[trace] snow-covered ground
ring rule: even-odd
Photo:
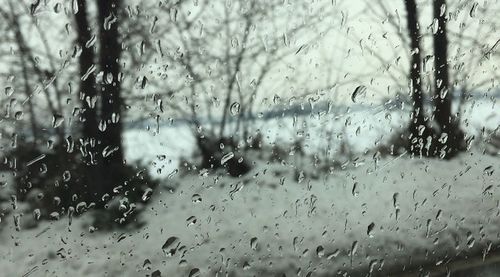
[[[215,276],[226,276],[273,276],[284,273],[288,276],[331,276],[343,271],[386,274],[421,264],[442,264],[458,254],[494,251],[500,242],[500,224],[499,157],[484,155],[476,148],[451,161],[410,159],[406,156],[383,158],[375,164],[372,158],[373,151],[360,157],[366,161],[348,169],[315,175],[312,157],[305,157],[297,164],[293,158],[286,163],[269,163],[266,157],[251,159],[257,163],[252,172],[239,179],[217,174],[172,174],[180,157],[190,157],[194,141],[188,129],[162,128],[158,134],[142,131],[129,131],[126,137],[127,155],[130,160],[141,160],[152,165],[153,173],[161,169],[160,177],[165,177],[142,217],[148,225],[131,232],[91,232],[92,227],[87,217],[75,218],[70,226],[67,218],[52,222],[43,222],[36,228],[16,231],[11,216],[0,234],[0,268],[3,276],[151,276],[157,270],[164,276]],[[295,128],[292,118],[266,122],[262,126],[267,142],[288,142],[298,136],[303,136],[309,153],[323,151],[328,139],[327,129],[339,134],[349,120],[344,132],[357,153],[373,148],[376,141],[389,137],[388,126],[396,127],[407,120],[397,113],[366,111],[341,115],[339,119],[307,120],[307,128],[302,128],[300,117]],[[479,105],[464,117],[471,133],[477,127],[496,127],[500,119],[496,106]],[[298,182],[295,177],[295,167],[306,174]],[[177,187],[176,191],[168,191],[168,187]]]
[[[258,130],[263,134],[265,144],[270,145],[274,143],[284,146],[290,144],[298,139],[303,139],[305,152],[309,154],[323,154],[330,146],[333,159],[342,141],[347,142],[352,153],[361,153],[372,150],[380,144],[386,142],[396,132],[405,127],[409,120],[409,112],[395,109],[389,110],[380,105],[351,109],[333,110],[326,114],[293,118],[289,117],[258,121],[254,122],[253,129]],[[156,121],[149,128],[128,130],[125,135],[126,154],[130,160],[139,161],[151,165],[151,173],[159,177],[167,177],[175,173],[181,158],[190,158],[196,148],[195,139],[189,126],[185,125],[178,125],[174,127],[162,126],[157,133]],[[468,134],[477,135],[481,128],[494,129],[500,125],[500,109],[497,103],[488,99],[468,101],[463,107],[462,126]],[[230,125],[228,130],[232,130],[234,126]]]
[[[225,177],[188,175],[182,179],[171,179],[166,182],[181,182],[180,186],[173,194],[165,190],[157,192],[143,218],[149,223],[142,229],[129,233],[89,233],[90,223],[84,218],[76,219],[70,227],[66,218],[56,222],[43,222],[38,228],[16,232],[12,223],[1,232],[0,265],[4,276],[18,276],[33,270],[33,276],[142,276],[158,269],[166,276],[188,276],[193,269],[198,269],[203,276],[213,276],[215,271],[231,272],[239,276],[265,276],[281,272],[293,277],[300,270],[302,276],[311,271],[318,275],[335,273],[339,270],[361,269],[367,272],[371,263],[374,271],[397,264],[406,265],[432,261],[436,263],[461,251],[474,251],[487,248],[489,242],[497,243],[500,230],[498,180],[500,176],[498,158],[470,152],[453,161],[394,159],[383,160],[378,170],[371,164],[314,179],[306,178],[297,184],[290,166],[278,164],[261,164],[249,175],[241,179]],[[170,239],[171,244],[163,250],[162,246]]]

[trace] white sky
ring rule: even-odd
[[[378,101],[380,97],[394,94],[397,90],[396,81],[403,84],[407,81],[401,71],[406,72],[408,66],[406,45],[401,43],[398,32],[387,21],[387,16],[377,17],[364,9],[366,2],[379,12],[376,1],[362,0],[317,0],[308,2],[312,10],[321,6],[331,10],[334,15],[325,19],[325,24],[331,24],[334,29],[315,45],[309,45],[297,54],[292,56],[273,71],[265,85],[267,94],[259,97],[272,98],[275,93],[285,98],[302,94],[306,91],[314,92],[315,89],[336,86],[336,89],[325,92],[321,95],[321,99],[349,102],[351,94],[358,85],[368,86],[366,97],[361,101],[368,102]],[[498,28],[500,20],[496,19],[496,12],[500,10],[500,0],[476,1],[478,5],[475,15],[471,17],[470,10],[473,3],[463,0],[451,2],[455,5],[466,4],[457,17],[450,19],[449,28],[457,32],[460,23],[465,22],[467,29],[464,34],[471,37],[476,37],[483,45],[468,45],[466,39],[459,41],[450,38],[450,58],[452,66],[465,62],[464,69],[455,71],[469,74],[456,77],[474,84],[484,80],[492,80],[482,85],[483,89],[497,87],[498,77],[497,58],[483,59],[471,62],[469,56],[481,56],[480,51],[491,48],[500,37]],[[37,16],[42,27],[46,32],[52,47],[53,54],[59,57],[63,57],[72,51],[73,39],[71,33],[71,25],[67,26],[70,31],[68,35],[65,31],[71,13],[71,2],[64,3],[68,13],[67,17],[63,16],[64,11],[56,15],[53,8],[59,1],[47,0],[47,6]],[[432,39],[429,27],[432,22],[432,15],[428,0],[417,1],[421,8],[420,13],[421,30],[424,35],[424,56],[429,54],[432,47]],[[402,34],[406,37],[406,24],[403,0],[384,1],[389,12],[400,25]],[[33,47],[41,52],[40,42],[33,28],[28,28],[26,32]],[[286,47],[298,50],[308,38],[299,36]],[[303,3],[290,0],[284,0],[284,5],[291,3]],[[242,76],[243,81],[250,82],[251,76]],[[481,8],[487,8],[486,17],[481,12]],[[455,12],[457,8],[451,7],[450,11]],[[425,73],[429,75],[432,69],[428,69]],[[138,70],[138,76],[128,77],[134,79],[140,75]],[[289,13],[297,12],[290,8]],[[495,52],[498,58],[498,46]],[[380,61],[377,56],[385,61]],[[317,35],[311,32],[311,36]]]

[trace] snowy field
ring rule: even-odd
[[[151,169],[162,181],[143,216],[147,224],[140,229],[130,232],[93,232],[88,217],[76,218],[70,226],[67,218],[54,222],[42,222],[37,228],[15,231],[11,217],[0,234],[0,268],[3,276],[227,276],[332,276],[343,273],[364,276],[368,273],[383,276],[422,264],[444,265],[451,258],[469,253],[485,255],[496,250],[500,242],[500,194],[498,181],[500,177],[500,158],[482,154],[479,146],[451,161],[410,159],[406,156],[383,158],[375,164],[372,157],[376,142],[390,138],[389,127],[397,128],[406,122],[401,112],[374,109],[305,119],[307,126],[303,126],[304,118],[298,118],[295,127],[292,118],[262,122],[261,129],[264,133],[266,143],[288,143],[303,136],[307,153],[314,154],[325,150],[329,130],[335,134],[332,147],[337,147],[337,134],[342,133],[357,154],[365,161],[347,169],[315,175],[312,159],[307,156],[297,164],[293,158],[286,163],[269,163],[266,155],[256,160],[256,167],[247,175],[238,179],[226,177],[218,173],[182,176],[175,170],[180,157],[191,157],[194,139],[187,128],[162,128],[159,134],[135,130],[126,133],[127,158],[131,160],[139,160],[151,165]],[[469,133],[476,133],[480,127],[496,128],[500,121],[498,107],[488,102],[468,104],[464,113],[464,125]],[[298,182],[294,176],[296,168],[307,173]],[[172,192],[168,187],[178,187]],[[28,210],[25,217],[32,216]]]
[[[334,158],[343,140],[347,142],[353,154],[359,154],[369,151],[373,152],[374,148],[390,139],[391,135],[405,127],[409,120],[410,111],[403,111],[395,109],[388,110],[379,105],[370,107],[366,106],[359,109],[345,109],[337,110],[333,109],[328,113],[294,118],[288,117],[258,121],[254,123],[253,130],[260,131],[264,137],[264,143],[268,145],[276,144],[280,146],[287,146],[299,139],[303,139],[304,151],[309,154],[317,154],[321,156],[330,146],[332,154],[329,158]],[[175,174],[180,158],[190,159],[195,148],[195,139],[189,126],[184,125],[172,127],[162,126],[157,133],[156,123],[152,123],[149,130],[136,129],[128,131],[125,135],[126,154],[129,159],[151,165],[151,173],[161,178],[165,178]],[[500,108],[495,101],[485,100],[475,100],[466,103],[463,108],[462,127],[469,134],[477,136],[482,127],[492,130],[500,126]],[[230,125],[229,130],[234,126]]]

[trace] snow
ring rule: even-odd
[[[151,165],[152,171],[164,178],[142,217],[148,224],[136,231],[92,232],[89,218],[84,216],[73,220],[70,226],[67,218],[51,222],[41,222],[37,228],[16,231],[10,215],[0,235],[0,266],[3,276],[70,276],[144,276],[158,270],[165,276],[196,276],[197,268],[202,276],[214,276],[216,272],[238,276],[269,276],[284,273],[288,276],[304,276],[311,271],[316,276],[336,274],[339,270],[350,272],[368,272],[370,267],[376,272],[389,272],[424,263],[442,264],[449,258],[466,253],[478,253],[488,248],[493,251],[500,241],[500,193],[498,186],[500,162],[498,157],[483,155],[476,148],[450,161],[431,159],[411,159],[407,156],[383,158],[375,164],[372,151],[365,155],[359,154],[360,161],[344,170],[317,173],[311,156],[292,157],[285,163],[269,163],[266,155],[250,157],[256,163],[252,172],[241,178],[231,178],[219,172],[207,174],[172,174],[180,157],[192,155],[194,140],[186,127],[165,127],[157,134],[148,131],[130,130],[126,135],[127,157],[131,160],[140,160]],[[390,134],[381,132],[387,125],[386,113],[365,112],[344,114],[336,121],[326,116],[321,120],[310,119],[303,129],[290,118],[269,122],[262,126],[268,143],[290,141],[302,129],[307,130],[304,137],[308,152],[313,153],[325,145],[327,124],[338,133],[345,125],[346,117],[352,117],[344,132],[358,153],[373,148],[376,140]],[[498,116],[495,110],[482,105],[468,120],[470,129]],[[172,256],[165,255],[162,245],[172,236],[178,239],[170,246],[176,249]],[[405,121],[394,113],[390,124],[395,128]],[[296,170],[303,171],[303,179],[295,180]],[[356,135],[357,126],[362,126],[360,134]],[[28,211],[21,220],[31,216]]]
[[[163,190],[156,195],[144,216],[148,224],[141,230],[124,234],[120,241],[120,232],[113,233],[89,232],[90,223],[83,217],[76,220],[69,227],[67,219],[54,222],[42,222],[38,228],[19,232],[13,231],[13,224],[9,224],[1,234],[0,266],[6,276],[18,276],[36,267],[35,275],[74,276],[96,275],[119,276],[137,276],[152,272],[142,268],[145,259],[149,259],[153,270],[159,269],[166,276],[186,276],[194,268],[199,268],[203,275],[212,275],[219,270],[233,272],[240,276],[249,276],[282,272],[292,277],[299,267],[303,272],[334,273],[338,270],[367,269],[371,261],[384,259],[386,264],[406,264],[413,255],[413,264],[425,259],[424,250],[435,251],[437,256],[482,248],[489,241],[497,242],[499,233],[499,195],[496,181],[500,176],[497,170],[490,175],[483,170],[489,166],[497,169],[500,162],[494,157],[480,155],[472,152],[450,162],[437,160],[388,159],[381,161],[385,166],[376,170],[373,163],[317,179],[305,178],[300,184],[294,180],[292,168],[278,164],[260,164],[249,176],[239,179],[226,177],[189,175],[183,178],[181,186],[173,193]],[[182,249],[171,257],[166,257],[162,250],[162,246],[169,237],[178,237]],[[350,250],[356,241],[357,249],[351,259]],[[374,222],[373,231],[368,234],[368,226]],[[252,248],[251,239],[256,238],[257,246]],[[198,199],[197,194],[202,198],[201,202],[192,201]],[[282,185],[278,175],[285,178]],[[396,208],[400,210],[396,219]]]

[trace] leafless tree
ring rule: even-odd
[[[54,120],[60,118],[64,112],[64,108],[62,102],[62,87],[57,80],[58,68],[56,68],[55,62],[50,52],[50,48],[46,42],[45,32],[37,24],[33,17],[33,14],[29,14],[25,4],[23,2],[17,3],[13,1],[9,0],[4,7],[0,8],[0,14],[9,25],[10,29],[6,31],[5,37],[9,37],[9,33],[13,34],[11,44],[16,51],[14,55],[19,60],[19,66],[9,61],[5,61],[9,66],[11,76],[21,76],[24,98],[20,106],[28,106],[29,120],[34,144],[38,141],[48,139],[47,134],[42,137],[42,126],[48,127],[46,122],[41,121],[36,111],[39,110],[39,115],[46,114],[47,110]],[[42,44],[41,51],[30,46],[23,30],[21,19],[28,19],[28,25],[34,28]],[[51,126],[55,131],[58,141],[62,142],[65,138],[64,134],[65,130],[64,126]],[[33,99],[43,92],[43,102],[46,106],[46,109],[41,108],[40,102]],[[46,65],[41,65],[39,61],[41,55],[48,61]]]
[[[420,28],[418,20],[418,12],[415,0],[405,0],[405,6],[407,14],[407,27],[410,40],[410,53],[411,57],[410,66],[410,93],[412,97],[413,105],[410,125],[409,126],[409,130],[411,134],[411,140],[416,142],[414,143],[409,143],[407,146],[412,154],[416,155],[429,154],[424,148],[428,138],[432,138],[432,132],[429,125],[425,120],[424,114],[422,82],[422,64],[421,51],[422,47],[420,42],[421,36],[419,28]]]
[[[137,47],[139,51],[132,51],[128,56],[129,63],[140,66],[166,64],[164,72],[156,75],[146,74],[137,78],[140,87],[146,87],[145,91],[157,91],[143,95],[133,95],[131,99],[141,98],[153,101],[156,108],[159,102],[164,107],[156,112],[155,118],[161,115],[163,109],[170,109],[190,119],[196,138],[205,138],[216,141],[229,137],[235,147],[239,140],[251,142],[250,126],[252,118],[257,117],[260,102],[265,98],[272,98],[284,92],[290,87],[303,81],[296,76],[278,82],[273,80],[276,76],[273,72],[283,69],[292,59],[297,59],[318,41],[327,35],[334,25],[324,24],[334,12],[335,6],[312,6],[307,3],[285,4],[281,1],[201,1],[194,5],[189,1],[179,1],[175,3],[163,3],[152,8],[145,3],[129,9],[129,14],[134,20],[128,22],[148,22],[147,27],[137,24],[128,26],[127,47]]]
[[[476,89],[483,88],[496,75],[495,70],[491,70],[486,74],[477,74],[477,71],[485,66],[485,54],[495,41],[489,36],[495,29],[495,20],[486,20],[487,16],[486,7],[477,4],[460,1],[450,3],[433,1],[430,6],[432,14],[424,14],[424,17],[434,19],[428,28],[421,28],[423,19],[419,19],[419,11],[428,8],[424,3],[418,4],[414,1],[404,1],[406,16],[408,36],[401,32],[400,14],[386,3],[378,0],[374,5],[367,5],[367,9],[375,19],[391,26],[392,30],[390,34],[405,46],[403,51],[394,51],[395,60],[407,59],[411,65],[408,71],[396,64],[395,68],[391,63],[393,59],[379,55],[374,56],[382,66],[391,64],[391,71],[383,72],[392,78],[397,87],[401,87],[401,81],[406,76],[411,80],[412,112],[412,121],[409,127],[413,142],[422,142],[431,135],[431,128],[434,133],[433,138],[433,144],[440,145],[445,148],[440,154],[446,157],[452,157],[456,154],[458,149],[462,149],[464,134],[460,127],[460,110],[454,107],[453,102],[457,88],[466,93]],[[420,100],[424,100],[432,97],[435,108],[432,117],[425,117],[425,105],[421,105]],[[476,43],[472,37],[486,36],[488,43]],[[409,143],[410,150],[416,149],[414,143]],[[428,65],[430,60],[434,60],[434,67]],[[448,25],[449,18],[453,19],[453,25]],[[484,19],[477,23],[475,17]],[[418,112],[423,118],[415,117]],[[418,130],[423,133],[417,138]],[[391,37],[386,32],[385,37]],[[469,80],[474,75],[474,81]],[[421,72],[418,78],[417,71]],[[420,122],[415,125],[415,120]],[[417,78],[419,82],[416,87]],[[422,124],[424,118],[425,124]]]
[[[440,129],[441,139],[445,149],[446,157],[452,157],[460,150],[464,148],[464,134],[460,127],[459,119],[455,116],[452,110],[452,92],[450,88],[449,71],[448,58],[449,60],[448,49],[447,24],[447,12],[446,0],[433,0],[433,14],[436,25],[434,33],[434,61],[435,67],[434,82],[434,107],[435,105],[434,117]]]

